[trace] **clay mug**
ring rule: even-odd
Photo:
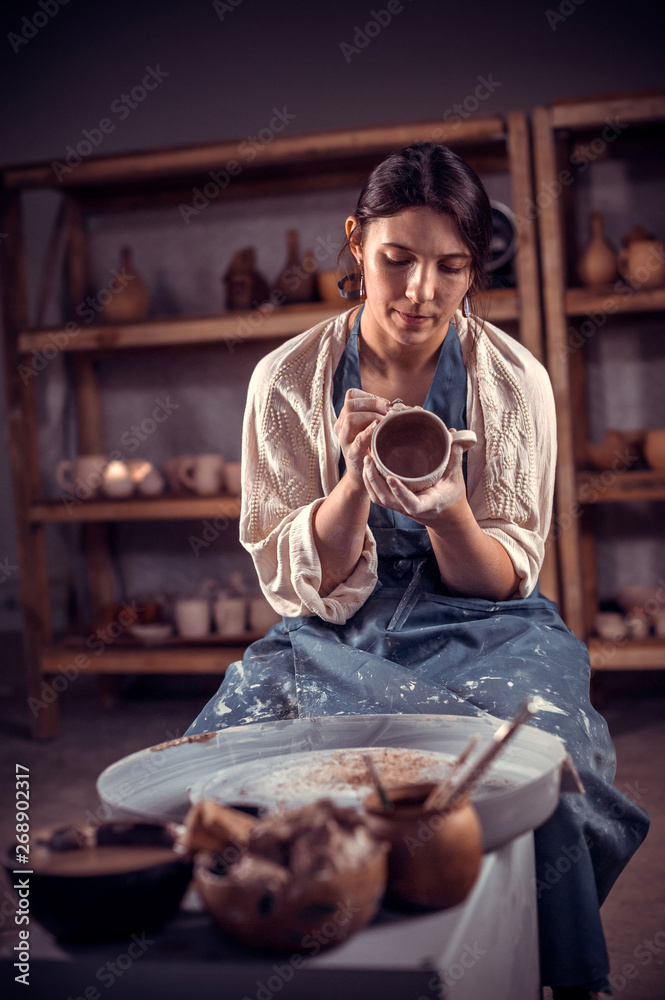
[[[639,288],[648,288],[659,287],[665,284],[665,247],[662,241],[651,239],[632,240],[618,255],[618,269],[621,276],[631,284]]]
[[[211,609],[209,599],[204,597],[182,597],[175,600],[173,606],[173,613],[176,627],[180,636],[184,638],[195,639],[203,638],[209,634],[211,626]]]
[[[222,592],[218,596],[214,603],[213,609],[215,624],[218,633],[222,635],[237,635],[243,633],[246,627],[246,597],[233,595]]]
[[[437,784],[433,782],[392,787],[384,790],[393,808],[383,806],[377,791],[364,800],[369,828],[376,838],[389,841],[387,901],[400,907],[419,910],[442,909],[459,904],[467,897],[477,879],[482,861],[483,846],[481,825],[475,808],[466,800],[448,813],[440,813],[424,806],[427,797]]]
[[[125,498],[132,495],[135,488],[135,484],[131,476],[129,468],[125,462],[118,460],[114,460],[107,464],[103,474],[102,491],[107,498],[116,499]]]
[[[140,495],[148,497],[160,495],[164,491],[165,481],[161,474],[150,462],[143,460],[131,460],[128,464],[130,475],[135,485],[136,490]]]
[[[250,627],[252,631],[264,635],[274,625],[282,621],[282,617],[279,613],[275,611],[265,597],[261,594],[253,596],[250,600],[250,606],[249,610],[250,622]]]
[[[227,493],[233,496],[241,496],[241,462],[227,462],[224,471],[225,486]]]
[[[451,432],[437,415],[418,406],[410,407],[398,400],[380,421],[372,434],[371,455],[380,473],[385,477],[392,476],[397,478],[413,492],[418,493],[434,485],[444,474],[450,457],[452,445],[459,442],[465,451],[478,441],[473,431],[465,430]]]
[[[77,498],[85,500],[93,499],[98,495],[103,479],[103,471],[108,462],[107,456],[102,454],[88,454],[78,456],[73,460],[64,460],[59,463],[56,469],[56,479],[60,487],[73,493]]]
[[[165,462],[164,467],[164,472],[168,486],[170,492],[175,495],[180,495],[185,494],[186,490],[180,478],[180,468],[186,462],[188,462],[191,456],[184,455],[175,457]]]
[[[218,454],[204,454],[191,456],[183,459],[179,466],[178,471],[180,482],[191,491],[201,496],[213,496],[220,493],[223,481],[224,469],[224,458]]]

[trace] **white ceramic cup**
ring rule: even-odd
[[[252,631],[264,635],[274,625],[282,621],[282,616],[277,613],[263,595],[256,595],[250,599],[250,627]]]
[[[133,494],[135,487],[128,465],[124,462],[119,460],[115,460],[108,463],[104,469],[102,485],[101,489],[105,496],[112,499],[117,499],[129,497]]]
[[[602,638],[615,642],[619,642],[625,639],[628,633],[628,627],[623,615],[619,612],[601,611],[596,614],[595,621],[595,626],[597,634]]]
[[[149,462],[145,460],[132,460],[127,463],[132,481],[134,482],[136,490],[140,495],[148,497],[160,495],[163,492],[165,484],[164,478],[158,470]]]
[[[78,498],[84,500],[93,499],[98,496],[103,479],[103,471],[108,462],[107,456],[102,454],[88,454],[79,456],[73,460],[64,460],[59,463],[56,469],[56,480],[61,488],[73,493]]]
[[[241,496],[241,462],[227,462],[224,473],[226,492],[233,496]]]
[[[245,597],[220,594],[214,604],[214,618],[217,632],[222,635],[237,635],[244,632],[246,628],[246,602]]]
[[[397,401],[379,422],[373,433],[370,448],[372,457],[380,473],[385,477],[391,476],[397,478],[413,492],[419,493],[435,484],[444,474],[449,460],[453,443],[459,443],[466,450],[478,441],[473,431],[465,430],[451,432],[437,415],[418,406],[411,407]]]
[[[179,466],[178,471],[179,478],[182,484],[197,495],[206,496],[218,495],[221,491],[224,474],[224,458],[218,454],[204,454],[184,457]]]
[[[209,598],[192,597],[190,598],[179,598],[175,600],[173,607],[174,618],[177,630],[181,637],[193,639],[203,638],[209,634],[211,629],[211,610]]]

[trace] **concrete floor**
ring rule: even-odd
[[[95,789],[96,777],[107,765],[132,752],[182,734],[219,682],[211,677],[143,677],[122,679],[116,708],[104,710],[100,707],[95,677],[79,676],[59,698],[61,720],[59,736],[47,743],[37,743],[30,738],[19,642],[13,637],[0,637],[0,730],[3,735],[0,763],[3,796],[0,817],[0,845],[13,843],[14,823],[12,813],[15,763],[30,767],[32,825],[37,826],[85,820],[87,811],[94,814],[100,805]],[[665,949],[656,943],[665,941],[665,795],[661,779],[665,757],[665,672],[604,674],[596,694],[596,703],[607,719],[617,749],[618,765],[616,784],[649,812],[653,823],[649,836],[619,879],[603,909],[603,921],[610,951],[615,995],[623,1000],[665,1000]]]

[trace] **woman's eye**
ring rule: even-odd
[[[388,264],[396,266],[403,266],[408,265],[412,262],[410,260],[396,259],[386,255],[386,260]]]
[[[441,266],[441,270],[446,273],[451,274],[460,274],[463,269],[461,268],[456,268],[443,264],[439,266]]]

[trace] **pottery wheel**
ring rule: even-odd
[[[190,807],[190,791],[214,775],[222,781],[224,770],[272,758],[275,765],[283,764],[288,755],[349,748],[396,747],[437,753],[446,759],[456,758],[474,734],[480,736],[479,751],[488,744],[501,720],[438,715],[375,715],[330,717],[258,723],[229,728],[209,734],[176,740],[140,751],[122,759],[103,770],[96,785],[101,800],[112,808],[114,817],[181,822]],[[481,820],[486,851],[542,824],[553,813],[559,798],[561,764],[565,757],[565,745],[556,737],[530,726],[522,727],[494,764],[472,798]]]

